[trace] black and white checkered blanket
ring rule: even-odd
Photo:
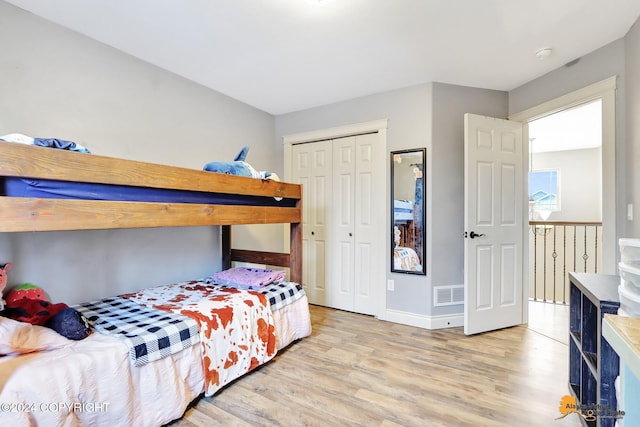
[[[301,298],[305,293],[301,285],[294,282],[279,282],[264,287],[256,291],[265,295],[269,302],[272,310],[277,310]]]
[[[272,310],[277,310],[300,299],[306,294],[301,285],[295,282],[281,281],[283,282],[274,283],[264,286],[258,289],[251,290],[251,292],[256,292],[264,294],[266,296]],[[210,276],[201,279],[201,282],[211,285],[229,287],[231,286],[219,284]]]
[[[199,330],[196,321],[188,317],[143,306],[124,298],[112,297],[73,306],[84,315],[95,329],[101,333],[114,336],[124,341],[128,346],[132,365],[140,366],[178,352],[199,342]]]

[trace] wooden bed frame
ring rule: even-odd
[[[229,268],[232,261],[249,262],[290,268],[290,281],[302,283],[302,190],[300,185],[235,176],[75,152],[0,141],[0,176],[56,180],[231,194],[289,198],[295,200],[295,207],[282,207],[180,203],[163,203],[33,198],[0,196],[0,232],[50,231],[218,225],[222,227],[222,242],[223,268]],[[237,250],[231,249],[231,225],[290,223],[290,253]]]

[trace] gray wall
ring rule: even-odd
[[[388,118],[387,145],[388,151],[427,147],[427,170],[429,168],[431,121],[431,84],[424,84],[389,92],[377,94],[307,110],[276,116],[276,139],[282,146],[282,138],[287,135]],[[387,308],[419,314],[429,314],[431,295],[429,281],[430,265],[427,266],[428,277],[411,275],[387,273],[387,277],[395,279],[395,291],[387,293]],[[380,230],[387,237],[385,248],[389,259],[390,229]],[[387,179],[385,191],[389,201],[390,183]],[[389,177],[389,162],[386,162],[386,172]],[[387,212],[387,225],[391,221]],[[387,272],[389,272],[389,261],[387,261]]]
[[[635,210],[634,220],[626,223],[627,227],[622,237],[640,237],[640,170],[638,166],[640,162],[640,18],[627,34],[625,38],[626,112],[626,174],[624,178],[627,184],[626,193],[627,200],[620,204],[633,203]]]
[[[392,273],[387,267],[387,279],[395,280],[395,291],[387,291],[387,309],[429,316],[462,312],[462,306],[432,307],[433,286],[463,284],[463,200],[464,190],[463,149],[464,145],[463,116],[466,112],[502,117],[507,117],[507,93],[503,92],[434,83],[420,85],[284,115],[276,116],[276,138],[281,141],[283,136],[298,133],[385,118],[389,118],[388,137],[388,151],[427,147],[427,277]],[[382,230],[386,234],[390,237],[390,230]]]
[[[564,66],[509,92],[509,114],[515,114],[612,76],[617,76],[616,111],[615,143],[616,157],[616,236],[625,236],[626,214],[626,185],[639,177],[625,177],[626,153],[630,146],[625,137],[626,99],[627,95],[626,88],[628,78],[631,74],[625,68],[625,57],[630,55],[629,50],[640,50],[640,43],[636,42],[635,46],[624,39],[620,39],[584,56],[572,65]],[[634,69],[636,75],[640,69]]]
[[[605,46],[574,61],[547,74],[529,82],[509,92],[509,114],[514,114],[538,105],[555,98],[615,75],[624,76],[625,44],[624,40],[620,39]],[[623,78],[618,80],[619,93],[624,93]],[[618,103],[616,106],[620,107],[624,104]]]
[[[433,275],[432,282],[434,286],[445,285],[457,285],[464,284],[464,113],[470,113],[500,118],[507,118],[507,93],[505,92],[434,83],[433,94],[433,116],[432,149],[433,166],[431,179],[433,183],[432,196],[432,231],[431,235]],[[446,311],[462,312],[462,306],[438,308],[433,314],[442,314]]]
[[[273,116],[155,67],[0,1],[0,135],[17,132],[36,137],[56,137],[78,142],[98,154],[199,169],[208,161],[230,159],[245,145],[252,146],[248,159],[258,169],[271,170],[282,164],[281,155],[272,150],[274,127]],[[33,282],[48,291],[52,300],[73,303],[176,280],[197,278],[220,270],[219,227],[0,234],[0,262],[12,261],[15,265],[9,276],[10,284]],[[282,226],[261,232],[248,228],[239,231],[233,240],[237,247],[261,248],[275,245],[274,251],[282,248]]]
[[[600,148],[537,153],[532,155],[533,170],[555,169],[559,171],[559,180],[560,210],[551,212],[548,221],[574,221],[597,222],[602,221],[602,185],[601,181],[602,157]]]

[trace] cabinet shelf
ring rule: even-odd
[[[570,389],[572,393],[572,395],[578,399],[580,398],[581,394],[581,389],[579,384],[574,384],[570,383]]]
[[[592,372],[593,375],[597,375],[597,371],[598,357],[597,353],[593,353],[585,351],[583,351],[583,355],[588,367]]]
[[[581,346],[582,339],[582,335],[581,335],[580,331],[571,331],[572,335],[578,344],[579,345]]]
[[[581,348],[581,334],[579,331],[573,332],[575,331],[570,331],[570,338],[574,341],[577,346]]]
[[[576,398],[579,405],[604,405],[612,410],[616,410],[616,400],[613,382],[618,374],[619,359],[601,334],[604,313],[616,313],[619,306],[619,299],[617,290],[620,280],[618,276],[578,273],[569,273],[570,285],[569,362],[569,390]],[[582,418],[583,424],[592,427],[613,427],[615,419],[600,418],[595,422],[587,422]]]

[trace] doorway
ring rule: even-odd
[[[601,237],[601,251],[599,273],[610,274],[616,274],[617,245],[616,236],[617,222],[615,172],[615,94],[617,82],[617,77],[613,76],[606,79],[539,105],[519,113],[511,115],[508,119],[524,123],[524,143],[528,145],[531,138],[529,124],[539,119],[564,111],[599,100],[600,106],[601,140],[600,159],[601,171],[601,218],[602,222]],[[525,259],[533,260],[529,249],[528,249]],[[527,227],[523,232],[528,236],[531,228]],[[524,292],[524,298],[528,300],[529,294]],[[529,314],[525,312],[525,321]],[[528,155],[529,147],[526,152]]]
[[[529,121],[529,164],[528,185],[529,215],[529,298],[534,301],[567,303],[569,298],[569,284],[567,272],[571,271],[591,273],[597,273],[602,270],[602,99],[597,99]]]

